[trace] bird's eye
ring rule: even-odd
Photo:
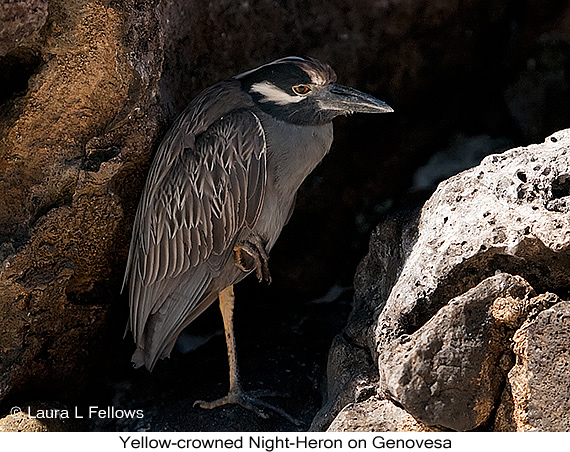
[[[302,95],[306,95],[310,93],[311,89],[309,86],[301,84],[302,85],[297,85],[292,87],[293,91],[297,94]]]

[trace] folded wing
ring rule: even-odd
[[[249,110],[241,108],[233,111],[205,127],[189,112],[180,118],[160,146],[139,205],[134,226],[125,279],[129,286],[130,306],[130,326],[138,348],[139,364],[152,368],[156,361],[173,342],[188,319],[197,316],[204,308],[204,299],[215,299],[215,294],[206,293],[209,284],[231,254],[234,239],[242,228],[253,226],[258,218],[264,196],[266,183],[266,143],[262,126],[256,115]],[[206,130],[195,134],[198,125]]]

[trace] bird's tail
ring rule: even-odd
[[[192,279],[193,285],[181,279],[173,290],[166,296],[164,301],[147,316],[142,334],[138,334],[135,340],[137,347],[131,359],[136,368],[144,366],[151,372],[158,360],[169,357],[179,334],[209,306],[217,297],[217,291],[211,291],[208,287],[211,281],[210,273],[205,269],[197,269],[203,275],[195,274],[187,276]]]

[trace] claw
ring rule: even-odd
[[[198,406],[204,409],[211,409],[223,406],[227,404],[237,404],[259,416],[264,419],[268,419],[269,417],[263,408],[267,410],[272,411],[298,427],[302,425],[300,421],[294,418],[280,408],[272,405],[248,393],[241,390],[230,392],[226,396],[210,402],[201,400],[195,401],[193,405],[194,407]],[[275,393],[271,393],[271,395],[275,395]]]
[[[255,267],[257,277],[260,282],[265,280],[270,284],[272,279],[269,271],[268,262],[268,256],[265,250],[264,245],[261,239],[258,235],[254,234],[244,242],[234,247],[234,261],[237,267],[246,272],[250,272]],[[243,252],[245,252],[253,261],[253,266],[245,266]]]

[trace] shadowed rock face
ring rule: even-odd
[[[360,266],[356,279],[356,306],[345,332],[356,349],[367,346],[376,360],[378,375],[375,392],[388,398],[426,426],[438,426],[456,430],[471,430],[481,426],[506,430],[564,430],[568,429],[566,416],[558,416],[565,406],[559,395],[570,387],[564,350],[568,345],[567,303],[558,297],[567,297],[570,286],[570,184],[570,128],[553,134],[542,144],[519,148],[485,158],[481,164],[442,183],[415,219],[403,223],[398,217],[381,224],[372,239],[370,252]],[[350,378],[343,389],[335,388],[330,395],[347,401],[353,391]],[[387,411],[379,417],[378,426],[391,425],[390,416],[402,417]],[[323,410],[313,426],[318,428],[330,414]],[[328,377],[333,380],[339,368],[332,360]],[[362,410],[363,419],[376,409]],[[337,356],[340,348],[331,349],[331,356]],[[341,353],[351,354],[344,346]]]
[[[40,30],[45,23],[48,13],[48,2],[44,0],[26,0],[15,2],[3,2],[0,6],[0,57],[5,55],[16,48]]]
[[[120,275],[134,207],[159,130],[161,111],[156,99],[162,53],[161,34],[157,32],[157,18],[151,3],[139,9],[127,2],[122,9],[95,2],[53,2],[49,3],[51,12],[42,32],[30,46],[42,61],[29,78],[26,91],[4,103],[0,115],[0,255],[3,266],[0,275],[0,369],[0,399],[12,389],[30,382],[40,388],[47,383],[73,381],[80,384],[89,379],[86,365],[100,365],[102,351],[109,346],[110,313],[117,312]],[[120,340],[120,331],[111,334],[115,340]]]
[[[291,319],[307,311],[306,300],[320,296],[336,282],[348,285],[384,199],[396,196],[408,186],[413,171],[451,130],[474,130],[521,140],[544,135],[567,116],[565,42],[559,33],[537,44],[539,32],[563,29],[565,2],[526,2],[525,7],[508,7],[500,0],[477,0],[461,7],[454,1],[324,2],[226,1],[146,1],[34,0],[4,3],[0,8],[0,275],[0,400],[9,395],[60,400],[113,372],[128,368],[129,342],[121,340],[126,320],[126,302],[119,294],[134,213],[150,161],[167,125],[201,89],[219,80],[278,57],[291,54],[310,55],[331,63],[342,82],[380,97],[396,108],[397,115],[381,120],[356,116],[336,123],[334,149],[299,192],[297,211],[270,256],[274,281],[269,289],[244,282],[244,293],[252,296],[249,347],[265,341],[255,321],[269,301],[286,306]],[[398,240],[397,247],[373,241],[372,247],[384,247],[389,259],[368,258],[383,277],[359,273],[357,280],[370,279],[371,286],[359,285],[354,316],[372,319],[378,300],[386,301],[414,239],[415,229],[395,219],[379,228],[377,234]],[[362,401],[375,389],[378,372],[367,364],[379,359],[375,336],[356,331],[369,323],[351,322],[347,337],[364,347],[356,356],[347,347],[344,378],[329,382],[329,391],[351,380]],[[314,328],[283,327],[283,344],[320,343],[334,334],[344,320],[342,306],[336,304],[327,324],[320,317]],[[318,407],[321,364],[310,354],[298,369],[312,369],[305,402],[299,401],[296,408],[309,421]],[[183,421],[198,427],[222,425],[288,429],[290,425],[254,424],[230,409],[228,417],[191,415]],[[539,294],[545,287],[534,285],[543,261],[549,261],[551,250],[529,241],[523,249],[538,246],[542,257],[527,280]],[[445,299],[464,292],[442,290],[420,319],[434,314]],[[273,358],[279,364],[293,354],[285,346]],[[197,399],[212,391],[213,377],[209,377]],[[564,209],[564,196],[552,199],[551,209]],[[553,192],[564,194],[567,184],[560,178]],[[558,101],[545,117],[545,98]],[[539,79],[540,97],[526,88]],[[534,195],[531,187],[521,187],[522,200]],[[220,381],[226,378],[224,364],[218,364]],[[214,351],[224,363],[223,343]],[[465,290],[479,283],[477,274]],[[300,329],[310,336],[298,339]],[[283,372],[277,366],[266,373]],[[514,77],[523,68],[524,78]],[[299,381],[309,381],[300,372]],[[470,265],[479,266],[476,256]]]

